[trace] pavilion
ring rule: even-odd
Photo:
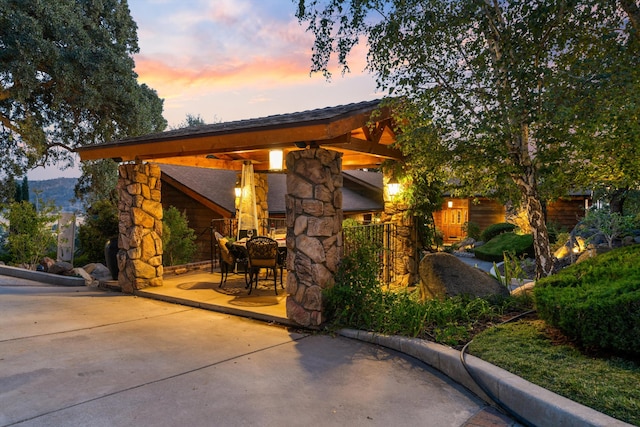
[[[322,290],[331,285],[342,254],[342,169],[380,168],[385,160],[402,161],[403,157],[400,151],[393,147],[396,137],[393,131],[391,112],[377,100],[260,118],[185,128],[76,149],[82,161],[110,158],[120,162],[118,188],[119,200],[118,281],[123,291],[132,293],[147,286],[162,286],[162,218],[160,164],[184,165],[215,169],[242,170],[243,165],[252,164],[257,176],[275,169],[287,174],[287,193],[285,197],[287,232],[287,317],[303,326],[319,326],[322,322]],[[404,213],[408,207],[387,195],[385,199],[386,221],[395,222],[401,228],[397,235],[403,241],[398,246],[404,254],[393,268],[395,283],[407,285],[416,275],[415,242],[412,220]],[[275,166],[269,161],[274,152],[282,155],[286,162]]]

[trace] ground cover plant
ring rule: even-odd
[[[546,324],[532,308],[533,300],[525,295],[494,301],[458,297],[421,303],[415,294],[409,291],[393,291],[380,286],[375,275],[376,267],[368,249],[364,246],[345,257],[336,278],[335,286],[325,291],[326,312],[331,322],[330,328],[350,327],[386,334],[422,338],[461,349],[469,341],[468,352],[542,387],[626,422],[640,425],[640,362],[626,354],[587,352],[559,330]],[[638,254],[639,246],[620,252]],[[607,264],[609,269],[617,269],[615,258]],[[508,321],[525,314],[524,320]],[[633,280],[640,284],[640,275],[635,275]]]
[[[532,318],[487,329],[475,337],[467,349],[469,353],[502,368],[546,389],[621,420],[636,425],[640,425],[640,363],[619,357],[596,357],[582,352],[561,334],[534,316]]]
[[[487,261],[499,262],[503,260],[505,252],[511,252],[516,256],[532,256],[533,252],[533,239],[532,235],[520,235],[513,232],[503,232],[494,237],[485,244],[474,249],[475,256],[479,259]]]

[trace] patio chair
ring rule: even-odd
[[[221,279],[219,286],[220,288],[226,282],[228,275],[229,270],[233,270],[235,266],[236,262],[236,257],[231,252],[227,246],[228,239],[217,232],[215,232],[215,238],[218,244],[219,248],[219,263],[220,267]]]
[[[249,294],[251,294],[253,287],[257,287],[259,279],[259,273],[261,268],[266,268],[273,271],[274,279],[274,291],[277,296],[277,267],[282,268],[278,261],[279,261],[278,243],[274,240],[268,237],[262,236],[251,238],[246,244],[248,256],[249,272]],[[283,289],[282,280],[282,271],[281,274],[281,286]]]

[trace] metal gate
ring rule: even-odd
[[[343,227],[343,244],[345,256],[355,249],[363,242],[374,245],[375,249],[375,255],[379,265],[378,278],[382,284],[389,284],[391,280],[393,265],[395,261],[395,256],[398,252],[395,247],[396,237],[396,228],[395,224],[389,223]]]

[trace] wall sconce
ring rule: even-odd
[[[269,153],[269,168],[270,170],[279,171],[283,169],[283,151],[279,149],[275,150],[271,150]]]
[[[235,196],[236,198],[240,198],[242,193],[241,183],[238,179],[235,184],[234,193],[235,191]]]
[[[452,208],[453,206],[453,202],[454,201],[451,200],[447,201],[447,206],[448,208]]]
[[[392,177],[388,182],[387,184],[388,192],[389,196],[393,197],[400,193],[401,186],[399,182],[398,182],[396,178]]]

